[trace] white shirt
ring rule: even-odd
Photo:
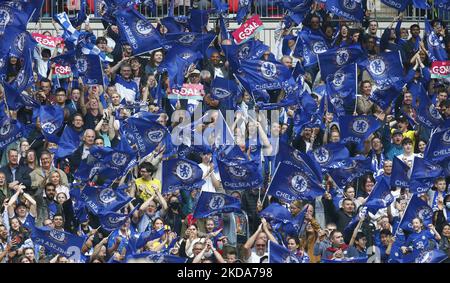
[[[213,172],[212,171],[211,175],[205,178],[205,183],[202,187],[201,191],[211,192],[215,193],[216,191],[216,190],[213,185],[211,178],[211,176],[213,173],[217,180],[220,180],[220,175],[218,176]],[[203,171],[203,175],[207,174],[209,171],[209,166],[202,163],[200,163],[199,166],[202,170]]]
[[[259,263],[261,262],[261,258],[265,256],[268,256],[268,254],[266,251],[263,256],[259,256],[255,253],[257,252],[252,251],[250,256],[247,261],[247,263]]]

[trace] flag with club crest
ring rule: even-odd
[[[198,164],[190,160],[181,158],[174,158],[176,159],[164,160],[162,166],[163,177],[162,184],[162,193],[168,193],[183,189],[186,190],[191,190],[197,188],[201,188],[205,181],[201,178],[203,177],[203,173],[202,169],[198,165]]]
[[[427,160],[426,158],[415,157],[411,174],[409,191],[412,193],[419,194],[425,193],[434,185],[434,180],[438,177],[445,177],[443,168],[439,165]]]
[[[353,0],[326,0],[326,10],[331,13],[339,17],[341,17],[351,21],[362,22],[364,17],[364,11],[362,6],[361,1]]]
[[[425,227],[432,223],[433,212],[431,208],[427,203],[417,196],[417,194],[414,194],[409,202],[407,207],[399,224],[399,228],[403,229],[403,231],[413,232],[412,222],[414,218],[418,218],[422,219]]]
[[[386,90],[393,86],[395,88],[400,91],[405,83],[404,81],[403,66],[399,52],[386,52],[369,58],[360,64],[366,67],[366,69],[373,80],[378,89]]]
[[[356,116],[346,115],[338,118],[341,132],[342,142],[345,143],[354,143],[357,145],[357,149],[361,151],[364,146],[364,141],[381,126],[381,122],[373,116],[362,115]]]
[[[441,161],[446,158],[450,157],[450,128],[445,128],[445,129],[433,133],[427,146],[425,153],[425,158],[431,161]]]
[[[193,213],[193,217],[197,219],[203,218],[207,218],[209,216],[220,213],[241,212],[241,204],[240,200],[229,195],[224,194],[220,193],[215,193],[203,191],[201,193]]]
[[[397,187],[405,188],[409,187],[410,183],[410,179],[408,176],[408,172],[409,172],[411,168],[405,163],[397,157],[394,157],[393,160],[392,167],[392,171],[390,179],[390,186]]]
[[[322,79],[323,78],[327,78],[328,76],[333,74],[346,65],[355,63],[363,58],[363,51],[359,45],[349,45],[351,46],[330,49],[325,52],[318,55],[318,60]]]

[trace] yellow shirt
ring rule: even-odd
[[[157,188],[160,193],[161,191],[161,182],[157,179],[153,178],[152,180],[145,180],[142,178],[137,178],[135,182],[138,191],[137,192],[138,196],[144,201],[148,200],[155,191],[153,187]],[[145,188],[146,189],[142,190],[138,187],[141,186]]]

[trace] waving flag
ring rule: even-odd
[[[302,30],[299,34],[294,52],[294,56],[299,57],[303,57],[304,60],[303,65],[305,67],[313,65],[317,63],[317,56],[325,52],[329,49],[328,43],[322,34],[317,34],[306,30]]]
[[[424,86],[420,86],[420,88],[414,88],[413,95],[417,97],[419,101],[419,105],[416,113],[417,113],[416,119],[420,124],[429,129],[432,129],[437,127],[443,123],[443,119],[438,110],[437,110],[423,87]]]
[[[209,14],[207,10],[194,9],[190,9],[190,17],[188,21],[189,30],[192,32],[202,33],[207,25],[209,21]]]
[[[392,173],[390,179],[390,185],[394,187],[409,188],[410,178],[408,177],[408,173],[411,168],[397,157],[394,157],[393,160],[392,169]]]
[[[410,191],[413,193],[417,193],[419,194],[427,192],[433,185],[434,181],[437,177],[444,176],[444,172],[443,168],[439,165],[433,163],[424,158],[415,157],[413,166],[411,174]]]
[[[422,219],[425,227],[432,223],[433,212],[430,206],[426,202],[421,199],[415,194],[414,194],[411,199],[409,203],[399,224],[399,227],[405,231],[413,232],[414,231],[412,227],[412,221],[414,218],[418,218]]]
[[[433,133],[427,146],[425,154],[426,158],[432,161],[440,161],[446,158],[450,157],[450,128],[446,128],[441,131]]]
[[[68,42],[72,43],[73,46],[77,45],[79,36],[80,36],[80,32],[74,28],[70,21],[70,20],[66,12],[62,12],[64,13],[60,13],[55,16],[55,20],[60,24],[64,31],[63,35],[62,36],[65,41],[66,46]]]
[[[286,248],[273,242],[274,241],[269,241],[269,246],[268,250],[269,256],[269,263],[301,263],[308,262],[310,261],[304,261],[309,258],[303,257],[301,257],[290,251]]]
[[[177,21],[177,18],[168,16],[170,17],[168,17],[162,18],[160,21],[162,25],[164,25],[167,29],[168,30],[167,32],[168,34],[175,33],[182,33],[185,31],[186,27],[186,23],[181,22]]]
[[[281,89],[290,85],[289,81],[292,77],[290,70],[285,66],[279,62],[275,62],[258,60],[246,60],[241,62],[240,69],[236,75],[238,79],[248,92],[257,91],[268,90]]]
[[[55,158],[58,159],[63,158],[71,154],[76,151],[76,150],[79,146],[80,142],[80,133],[76,131],[71,127],[67,125],[66,125],[64,129],[62,134],[57,143],[58,144],[58,148],[55,154]]]
[[[15,27],[25,31],[28,22],[31,15],[29,15],[25,10],[19,9],[8,3],[0,3],[0,15],[2,15],[0,22],[0,36],[6,36],[6,28],[11,27]]]
[[[329,143],[325,145],[307,153],[311,158],[316,160],[320,165],[322,169],[322,172],[326,172],[328,167],[333,164],[340,162],[349,158],[350,154],[347,148],[343,144],[339,143]]]
[[[135,56],[161,48],[162,43],[162,39],[160,34],[147,19],[133,8],[117,9],[116,14],[117,23],[121,36],[129,43],[132,48],[134,57]]]
[[[24,56],[23,65],[21,69],[18,73],[15,80],[11,83],[11,86],[19,93],[27,89],[32,85],[34,84],[34,79],[32,67],[33,62],[32,57],[32,50],[34,49],[29,49],[27,48],[25,53]]]
[[[80,199],[85,203],[87,207],[92,213],[97,214],[101,212],[116,211],[123,207],[133,199],[125,193],[122,188],[113,189],[109,187],[93,187],[87,186],[80,192]]]
[[[77,16],[71,19],[70,20],[70,21],[74,27],[78,27],[82,25],[87,18],[86,11],[87,8],[86,5],[87,0],[80,0],[80,9],[77,14]]]
[[[440,263],[447,259],[448,257],[447,253],[441,250],[437,249],[434,250],[426,251],[425,251],[419,256],[415,259],[415,263]]]
[[[40,123],[43,135],[49,142],[58,143],[59,139],[57,135],[60,130],[62,129],[64,121],[64,113],[63,109],[59,106],[51,105],[44,105],[40,107],[39,114]]]
[[[429,57],[431,62],[438,61],[446,61],[448,60],[447,51],[446,53],[445,43],[441,37],[435,33],[428,20],[429,19],[425,19],[425,36],[427,45],[428,55]]]
[[[434,7],[436,7],[442,10],[449,11],[450,9],[450,1],[448,0],[435,0],[434,3]]]
[[[236,19],[239,25],[242,24],[243,21],[246,16],[251,12],[251,8],[253,4],[253,0],[239,0],[239,2],[237,14]]]
[[[22,58],[28,55],[30,50],[33,51],[37,44],[36,40],[31,35],[28,31],[22,31],[21,29],[14,27],[8,27],[5,31],[5,35],[2,39],[3,44],[0,48],[0,54],[4,54],[9,53],[9,56],[13,56],[17,58]]]
[[[43,246],[47,251],[61,255],[78,262],[83,258],[81,250],[86,239],[82,237],[62,231],[57,230],[44,227],[35,227],[31,236],[34,243]]]
[[[208,216],[220,213],[241,212],[241,205],[240,200],[231,196],[225,194],[208,192],[205,191],[201,193],[196,206],[193,213],[193,217],[197,219],[203,218],[207,218]]]
[[[166,127],[156,122],[146,118],[131,117],[126,119],[121,127],[121,131],[125,137],[130,141],[130,145],[136,145],[138,154],[140,158],[144,158],[154,150],[160,143],[164,142],[165,138],[170,135]]]
[[[340,188],[343,188],[354,179],[363,176],[364,174],[372,172],[371,158],[355,157],[349,159],[344,165],[338,168],[334,168],[329,170],[329,174]]]
[[[385,90],[391,87],[394,87],[399,90],[403,87],[404,83],[403,66],[401,61],[400,54],[396,52],[386,52],[379,55],[368,58],[363,64],[366,65],[366,68],[378,88],[382,90]]]
[[[139,206],[137,206],[128,214],[124,214],[111,211],[100,211],[98,215],[99,216],[99,220],[101,224],[103,229],[107,231],[113,231],[120,228],[133,214],[135,210],[139,208]]]
[[[154,230],[146,231],[140,234],[139,237],[136,242],[136,248],[139,249],[145,246],[147,242],[151,241],[155,239],[161,238],[164,234],[165,232],[165,228],[163,227],[158,230]]]
[[[334,109],[334,111],[338,117],[345,115],[345,106],[354,105],[356,97],[357,89],[357,81],[356,64],[350,64],[343,67],[338,70],[333,74],[329,75],[326,79],[326,88],[327,98]],[[334,112],[329,109],[328,112]]]
[[[347,225],[344,229],[343,234],[348,237],[353,233],[358,224],[360,220],[366,217],[367,217],[367,207],[365,206],[361,206],[361,208],[358,212],[358,213],[354,215],[352,219]]]
[[[229,45],[222,45],[222,49],[224,50],[227,60],[230,61],[230,66],[235,70],[239,69],[240,65],[240,61],[245,60],[258,60],[262,57],[265,52],[270,50],[270,47],[264,44],[260,41],[253,38],[240,45],[233,44]]]
[[[279,163],[272,181],[269,186],[267,194],[283,200],[289,202],[300,199],[308,200],[312,200],[319,196],[323,195],[325,192],[320,183],[310,177],[308,174],[309,169],[304,163],[300,166],[293,165],[289,165],[285,163]]]
[[[211,97],[214,99],[222,101],[224,100],[231,99],[236,99],[239,95],[240,97],[240,90],[237,84],[234,80],[229,80],[219,77],[215,77],[211,85]]]
[[[353,116],[348,115],[339,117],[339,122],[341,133],[343,143],[356,143],[358,150],[362,149],[364,145],[364,141],[381,126],[381,122],[377,120],[374,116],[365,116],[367,115]]]
[[[321,78],[326,78],[330,75],[334,74],[338,70],[346,65],[354,63],[361,59],[364,53],[359,45],[352,45],[347,47],[336,48],[330,49],[325,52],[318,55],[318,60],[321,74]]]
[[[44,3],[44,0],[7,0],[9,1],[2,0],[1,2],[0,0],[0,5],[6,5],[15,9],[22,14],[24,18],[28,18],[29,21],[36,22],[39,20],[40,14],[41,9]]]
[[[163,168],[162,193],[168,193],[183,189],[186,190],[191,190],[196,188],[200,188],[206,182],[202,179],[203,173],[202,169],[198,165],[198,164],[190,160],[179,158],[174,159],[166,160],[162,163]]]
[[[17,120],[12,119],[7,116],[5,116],[0,122],[0,149],[2,150],[8,146],[11,143],[19,139],[23,136],[22,128],[22,124]]]
[[[92,85],[103,84],[103,77],[102,66],[100,61],[100,57],[97,55],[82,55],[77,57],[75,70],[79,71],[78,72],[79,76],[84,77],[86,85]]]
[[[222,160],[218,159],[217,161],[221,179],[222,185],[225,190],[241,190],[248,189],[257,188],[261,186],[263,182],[262,174],[259,169],[259,163],[257,159],[248,161],[244,160],[236,160],[226,159]]]
[[[265,219],[270,222],[287,223],[291,221],[292,221],[292,216],[289,210],[284,206],[277,203],[270,203],[266,208],[262,210],[259,214],[260,217]]]
[[[220,14],[226,13],[227,12],[229,7],[227,3],[225,3],[220,0],[212,0],[211,3],[212,3],[215,10],[216,11]]]
[[[103,164],[100,160],[96,158],[91,155],[92,158],[86,158],[88,159],[81,160],[80,164],[76,170],[74,174],[74,178],[81,181],[85,182],[90,181],[96,176],[98,175],[98,172],[100,168],[102,168]]]
[[[348,20],[358,22],[362,22],[364,17],[364,13],[361,2],[356,0],[326,0],[326,10],[327,10],[337,16],[342,17]]]
[[[371,101],[378,105],[381,109],[386,110],[392,103],[401,93],[401,92],[397,90],[393,87],[392,87],[385,90],[375,89],[377,90],[373,91],[369,98]]]
[[[349,258],[329,259],[323,258],[321,259],[321,263],[367,263],[368,259],[368,257],[353,257]]]
[[[176,256],[168,254],[152,252],[142,252],[144,253],[135,254],[131,255],[126,258],[126,262],[129,263],[185,263],[189,259],[185,258]]]
[[[170,50],[173,48],[180,48],[177,50],[183,50],[183,48],[191,51],[192,52],[199,52],[204,55],[206,51],[211,44],[214,40],[216,36],[213,34],[206,33],[201,33],[189,32],[191,33],[183,32],[185,33],[166,34],[162,42],[162,47],[166,50]]]
[[[371,213],[375,214],[378,210],[386,207],[390,205],[394,201],[394,197],[391,193],[390,186],[385,178],[380,178],[377,182],[375,186],[367,199],[365,205]]]
[[[411,2],[411,0],[381,0],[382,3],[397,10],[401,12],[403,12],[406,8]]]

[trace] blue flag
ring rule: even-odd
[[[319,196],[323,195],[325,192],[320,183],[309,176],[309,168],[304,163],[297,165],[289,165],[283,162],[278,165],[272,181],[269,186],[267,194],[283,200],[289,202],[300,199],[305,200],[312,200]]]
[[[28,22],[31,15],[26,12],[28,11],[22,10],[21,4],[19,4],[20,7],[11,4],[7,2],[6,3],[2,2],[4,3],[0,3],[0,13],[2,16],[2,20],[0,23],[0,36],[6,35],[5,29],[9,27],[16,27],[25,30]]]
[[[236,19],[238,24],[241,25],[245,17],[251,12],[251,8],[253,4],[253,0],[239,0],[239,2],[237,14]]]
[[[116,14],[117,24],[119,28],[120,34],[125,41],[129,43],[132,48],[134,57],[135,56],[161,48],[162,42],[162,38],[160,34],[147,19],[133,8],[117,9]]]
[[[152,252],[143,252],[145,253],[134,254],[127,257],[126,260],[127,263],[186,263],[187,259],[187,258],[180,257],[168,254]]]
[[[307,153],[310,157],[319,163],[322,169],[322,172],[326,172],[328,167],[333,164],[340,162],[349,158],[350,154],[347,148],[343,144],[339,143],[329,143],[325,145]]]
[[[202,33],[207,25],[209,21],[209,14],[207,10],[193,9],[190,12],[190,17],[188,21],[189,30],[192,32]]]
[[[341,68],[349,64],[355,63],[360,60],[363,55],[363,51],[359,45],[353,45],[346,47],[336,48],[330,49],[323,53],[318,54],[318,58],[321,75],[322,78],[327,78],[328,76],[333,74]]]
[[[426,193],[433,185],[434,181],[437,177],[444,176],[444,172],[443,168],[439,165],[433,163],[423,158],[415,157],[413,166],[411,174],[411,178],[410,185],[409,189],[411,193],[418,193],[416,194]]]
[[[240,190],[257,188],[261,186],[263,182],[263,177],[259,169],[259,163],[257,159],[246,161],[248,160],[226,159],[218,159],[217,161],[221,179],[222,185],[225,190]]]
[[[185,33],[166,34],[162,42],[162,47],[167,50],[171,50],[173,48],[179,48],[177,52],[181,50],[188,50],[192,52],[199,52],[203,55],[214,40],[216,36],[214,34],[206,33],[201,33],[189,32],[191,33],[183,32]]]
[[[377,56],[371,57],[364,61],[363,65],[366,65],[366,68],[378,88],[382,90],[385,90],[391,87],[394,87],[399,90],[403,87],[404,83],[403,66],[401,60],[400,54],[396,52],[385,52]]]
[[[348,258],[330,259],[322,258],[321,261],[321,263],[367,263],[368,259],[368,257],[350,257],[352,258]]]
[[[432,129],[437,127],[443,123],[443,119],[438,110],[437,110],[423,87],[424,86],[420,86],[420,88],[414,88],[414,90],[411,89],[413,96],[417,97],[419,101],[419,105],[416,114],[417,114],[416,119],[420,124],[429,129]]]
[[[146,118],[145,116],[140,118],[132,116],[125,120],[121,128],[121,132],[129,141],[131,145],[136,145],[138,154],[141,159],[145,157],[152,152],[160,143],[164,141],[166,137],[170,135],[166,127],[162,125],[155,121]]]
[[[449,11],[450,9],[450,1],[448,0],[435,0],[434,3],[434,7],[440,8],[438,9],[444,11]]]
[[[75,18],[70,19],[70,21],[74,27],[78,27],[82,25],[87,18],[86,11],[87,7],[86,6],[86,0],[80,0],[80,9],[77,14]]]
[[[448,60],[447,52],[446,51],[445,43],[442,38],[440,40],[440,36],[435,33],[428,20],[429,19],[425,19],[425,36],[427,45],[428,55],[431,62],[438,61],[444,61]]]
[[[167,29],[168,30],[167,32],[168,34],[175,33],[181,33],[185,31],[186,27],[185,23],[180,22],[174,17],[165,17],[160,20],[162,25],[164,25]]]
[[[348,237],[352,235],[354,231],[358,224],[361,220],[362,219],[367,217],[368,211],[367,213],[368,210],[366,206],[362,206],[358,213],[354,215],[352,219],[347,225],[344,229],[343,234]]]
[[[327,10],[337,16],[342,17],[348,20],[358,22],[362,22],[364,17],[364,12],[360,1],[352,0],[326,0],[326,10]]]
[[[357,143],[357,149],[360,150],[364,147],[364,141],[381,126],[381,122],[373,116],[367,116],[365,115],[355,116],[346,115],[339,117],[339,123],[341,132],[342,142],[345,143]]]
[[[392,87],[385,90],[375,89],[377,90],[373,91],[369,98],[371,101],[378,105],[381,109],[386,110],[392,103],[401,93],[393,87]]]
[[[372,165],[371,158],[365,158],[358,156],[349,159],[344,165],[337,168],[333,168],[328,171],[330,176],[331,176],[337,185],[341,188],[343,188],[354,179],[362,176],[367,173],[372,172]]]
[[[213,6],[215,11],[216,11],[220,14],[226,13],[227,12],[229,7],[227,3],[223,2],[220,0],[211,0],[212,6]]]
[[[280,245],[279,245],[272,241],[269,241],[269,246],[268,250],[269,256],[269,263],[301,263],[305,262],[303,257],[301,257],[290,251],[286,248]]]
[[[57,143],[58,144],[58,148],[55,154],[55,158],[58,159],[65,157],[72,154],[79,147],[80,141],[80,134],[71,127],[67,125],[64,129],[62,134]]]
[[[220,100],[220,101],[239,96],[240,92],[240,90],[237,84],[234,80],[229,80],[219,77],[215,77],[211,85],[211,97],[214,99]]]
[[[418,256],[415,260],[415,263],[440,263],[447,259],[448,257],[447,253],[441,250],[437,249],[434,250],[426,251],[425,251]]]
[[[186,190],[191,190],[196,188],[200,188],[206,182],[202,179],[203,173],[202,169],[198,165],[198,164],[190,160],[181,158],[172,159],[163,161],[162,165],[163,169],[162,192],[164,193],[168,193],[183,189]]]
[[[292,216],[289,210],[284,206],[277,203],[271,203],[264,209],[259,213],[260,218],[264,218],[268,221],[274,223],[287,223],[292,221]]]
[[[411,0],[381,0],[382,3],[397,10],[401,12],[403,12],[410,3],[411,5]]]
[[[116,211],[123,207],[133,199],[125,193],[122,188],[113,189],[109,187],[94,187],[86,186],[80,193],[80,199],[85,203],[87,207],[92,213],[97,214],[101,212]]]
[[[450,157],[450,128],[446,128],[441,131],[433,133],[427,146],[425,153],[426,158],[432,161],[440,161],[446,158]]]
[[[303,57],[304,60],[303,65],[305,67],[313,65],[317,63],[317,56],[325,52],[329,49],[328,43],[322,34],[318,34],[307,30],[302,30],[299,34],[294,52],[294,56],[299,57]]]
[[[193,213],[193,217],[197,219],[203,218],[207,218],[208,216],[220,213],[241,212],[241,204],[240,200],[231,196],[225,194],[219,193],[215,193],[203,191],[201,193]]]
[[[164,227],[163,227],[158,230],[151,230],[143,232],[139,235],[139,237],[136,242],[136,248],[139,249],[145,246],[147,242],[160,238],[164,235],[165,229]]]
[[[2,150],[8,146],[11,143],[19,139],[23,136],[22,128],[22,124],[17,120],[12,119],[7,116],[5,116],[0,122],[0,149]]]
[[[99,55],[82,55],[77,57],[76,61],[75,70],[77,70],[79,76],[84,77],[86,85],[92,85],[103,84],[103,77],[102,66]]]
[[[241,62],[240,69],[236,75],[239,80],[246,90],[250,92],[256,91],[280,89],[287,87],[292,84],[288,81],[293,78],[290,70],[282,64],[278,62],[274,62],[258,60],[246,60]]]
[[[82,159],[79,166],[77,169],[74,174],[74,178],[81,181],[85,182],[90,181],[96,176],[97,176],[99,169],[102,168],[103,164],[100,160],[96,158],[91,156],[93,158],[87,158],[83,160]]]
[[[35,227],[31,236],[34,243],[43,246],[47,251],[61,255],[74,260],[78,262],[83,258],[81,250],[86,239],[82,237],[65,232],[52,229],[45,227]]]
[[[230,61],[230,65],[234,70],[238,70],[240,67],[240,60],[259,60],[263,55],[266,51],[270,50],[269,46],[265,45],[260,41],[253,38],[239,45],[234,44],[230,45],[223,45],[222,48],[225,54],[228,61]]]
[[[409,188],[410,178],[408,177],[408,173],[410,169],[410,167],[397,157],[394,157],[393,160],[392,169],[392,173],[390,179],[390,185],[394,187]]]
[[[412,221],[414,218],[418,218],[422,219],[425,227],[432,223],[433,212],[430,206],[426,202],[421,199],[415,194],[414,194],[411,199],[409,203],[399,224],[399,228],[403,229],[403,231],[407,231],[412,232],[414,231],[412,227]]]
[[[98,215],[99,216],[99,220],[101,224],[103,229],[107,231],[113,231],[120,228],[133,214],[135,210],[139,209],[139,205],[138,205],[128,214],[124,214],[111,211],[100,211]]]
[[[350,64],[343,67],[338,70],[333,74],[329,75],[326,79],[326,90],[327,98],[329,101],[329,107],[328,112],[333,113],[333,112],[339,117],[345,115],[345,106],[353,105],[355,103],[357,88],[357,81],[356,64]],[[331,104],[334,109],[329,109]]]
[[[367,199],[365,205],[368,209],[368,211],[374,214],[380,209],[384,208],[391,204],[394,200],[394,196],[391,193],[390,186],[385,178],[380,178],[377,182],[375,186]]]
[[[11,84],[12,87],[19,93],[20,93],[27,89],[32,85],[34,84],[34,79],[32,67],[33,62],[32,57],[32,50],[31,48],[26,50],[24,53],[23,64],[21,69],[18,73],[15,79]]]
[[[59,139],[57,135],[60,130],[62,129],[64,121],[64,113],[63,109],[59,106],[51,105],[42,105],[39,110],[39,118],[42,131],[45,138],[50,142],[54,143],[58,143]]]

